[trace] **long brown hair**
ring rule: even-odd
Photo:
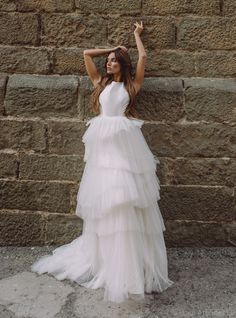
[[[130,98],[129,104],[128,104],[124,113],[126,117],[134,117],[138,118],[139,116],[134,104],[136,92],[133,83],[134,74],[132,65],[130,57],[127,51],[120,48],[118,48],[113,51],[117,60],[120,64],[121,76],[121,81],[123,81]],[[94,90],[92,94],[92,111],[95,113],[100,113],[99,100],[99,96],[106,86],[111,83],[113,79],[113,74],[105,74],[102,78]],[[107,58],[104,66],[106,71]]]

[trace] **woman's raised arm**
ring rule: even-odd
[[[83,53],[85,64],[86,70],[94,86],[96,87],[97,83],[101,80],[101,75],[98,71],[96,66],[92,58],[101,55],[103,55],[109,53],[115,49],[116,48],[103,48],[105,49],[96,48],[94,49],[87,49],[83,51]]]
[[[141,24],[135,23],[136,29],[134,30],[134,34],[139,55],[137,64],[136,69],[135,77],[134,82],[136,93],[140,90],[144,76],[146,61],[146,59],[147,55],[140,37],[140,35],[143,29],[143,23],[141,20]]]

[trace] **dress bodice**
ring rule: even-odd
[[[100,109],[101,114],[107,116],[124,116],[124,113],[127,106],[128,106],[130,97],[125,87],[123,82],[117,82],[113,81],[108,85],[107,85],[101,93],[99,97]]]

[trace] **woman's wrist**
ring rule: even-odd
[[[104,48],[104,47],[102,48],[96,47],[92,49],[88,49],[84,50],[84,54],[89,56],[94,57],[102,55],[107,54],[113,51],[116,48]]]
[[[134,30],[134,35],[136,35],[140,36],[140,33],[139,33],[135,31]]]

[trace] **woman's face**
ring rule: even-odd
[[[120,65],[118,61],[116,60],[115,53],[113,52],[111,52],[107,58],[106,69],[107,67],[107,73],[110,74],[115,74],[120,72]]]

